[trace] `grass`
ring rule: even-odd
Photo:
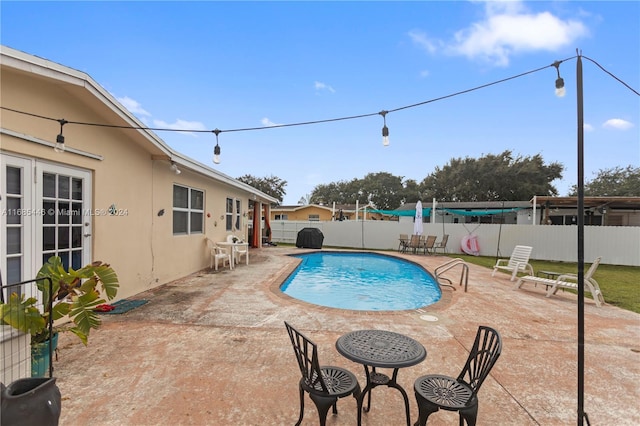
[[[600,264],[593,277],[597,281],[604,296],[605,302],[636,313],[640,313],[640,267]],[[535,271],[545,270],[566,273],[577,273],[577,263],[536,260],[531,260],[530,262]],[[480,257],[456,254],[455,257],[461,258],[468,263],[486,267],[492,269],[496,261],[495,257]],[[591,263],[585,263],[584,271],[586,272]]]

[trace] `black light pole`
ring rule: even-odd
[[[577,143],[578,147],[577,156],[577,186],[578,190],[577,221],[578,230],[577,239],[577,246],[578,268],[577,274],[578,306],[578,381],[577,385],[578,389],[578,411],[577,425],[582,426],[585,420],[589,424],[588,416],[584,411],[584,286],[580,284],[584,283],[584,122],[583,99],[583,79],[582,60],[581,52],[577,52],[576,78],[577,92]]]

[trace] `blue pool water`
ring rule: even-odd
[[[371,253],[314,252],[294,256],[302,259],[301,263],[282,285],[281,290],[286,294],[297,299],[318,305],[336,308],[356,310],[387,311],[416,309],[437,302],[441,297],[441,291],[434,279],[425,269],[413,263],[390,256]]]

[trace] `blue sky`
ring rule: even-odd
[[[552,182],[563,196],[577,180],[576,59],[570,59],[559,66],[568,93],[562,99],[554,96],[556,69],[552,67],[479,90],[387,114],[390,146],[382,147],[382,116],[375,113],[424,102],[551,65],[555,61],[574,57],[577,49],[636,90],[640,89],[640,1],[385,2],[35,2],[1,2],[1,44],[86,72],[149,127],[204,130],[220,129],[221,163],[215,166],[211,158],[216,136],[209,133],[156,132],[174,149],[235,178],[247,174],[261,177],[275,175],[287,181],[284,204],[295,204],[319,184],[364,177],[368,173],[386,172],[419,181],[454,158],[479,156],[511,150],[517,157],[541,154],[546,163],[561,162],[565,167],[563,180]],[[621,166],[640,166],[640,97],[584,58],[585,178],[590,181],[598,170]],[[274,128],[272,124],[292,124],[370,114],[363,118],[308,125]],[[257,127],[252,131],[227,131]]]

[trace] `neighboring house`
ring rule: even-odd
[[[366,210],[371,207],[363,206],[358,206],[355,204],[337,204],[329,206],[318,204],[309,204],[305,205],[277,206],[271,208],[271,220],[280,221],[309,221],[313,222],[320,221],[361,220],[364,218],[367,220],[393,220],[393,217],[388,216],[376,213],[371,213]],[[357,209],[358,215],[355,214]]]
[[[597,197],[585,196],[584,201],[584,225],[615,226],[640,226],[640,197]],[[577,221],[577,197],[562,197],[536,196],[530,201],[540,213],[535,215],[540,218],[539,224],[564,225],[575,225]]]
[[[423,203],[423,209],[430,209],[429,214],[423,216],[423,222],[428,223],[485,223],[559,225],[577,225],[577,197],[563,197],[537,196],[528,201],[452,202],[436,202],[436,208],[434,213],[433,203]],[[600,226],[640,226],[640,197],[584,197],[584,224]],[[415,203],[408,203],[395,211],[415,211]],[[400,216],[400,221],[413,221],[413,216]]]
[[[428,208],[428,214],[423,214],[423,222],[428,223],[475,223],[532,224],[532,207],[530,202],[523,201],[451,202],[435,202],[435,211],[433,201],[424,201],[422,204],[423,210]],[[407,203],[395,211],[399,212],[410,211],[415,211],[416,203]],[[413,221],[413,215],[408,216],[399,216],[400,222],[409,221]]]
[[[331,221],[338,210],[334,211],[332,207],[315,204],[310,204],[306,205],[278,206],[271,207],[271,212],[270,219],[276,221],[284,221],[288,220],[293,221]]]
[[[249,237],[249,227],[263,227],[260,221],[249,223],[247,211],[269,213],[269,205],[278,200],[248,185],[182,155],[172,149],[138,120],[87,74],[1,45],[1,59],[0,188],[0,227],[0,275],[5,284],[33,278],[43,262],[53,255],[60,255],[67,264],[77,268],[98,259],[110,263],[118,274],[121,285],[118,297],[124,298],[209,267],[209,255],[206,250],[205,237],[221,242],[231,233],[245,239]],[[54,152],[54,145],[60,133],[64,136],[64,152]],[[261,230],[250,245],[259,247]],[[82,125],[77,123],[97,123],[105,126]],[[68,120],[64,127],[56,120]]]

